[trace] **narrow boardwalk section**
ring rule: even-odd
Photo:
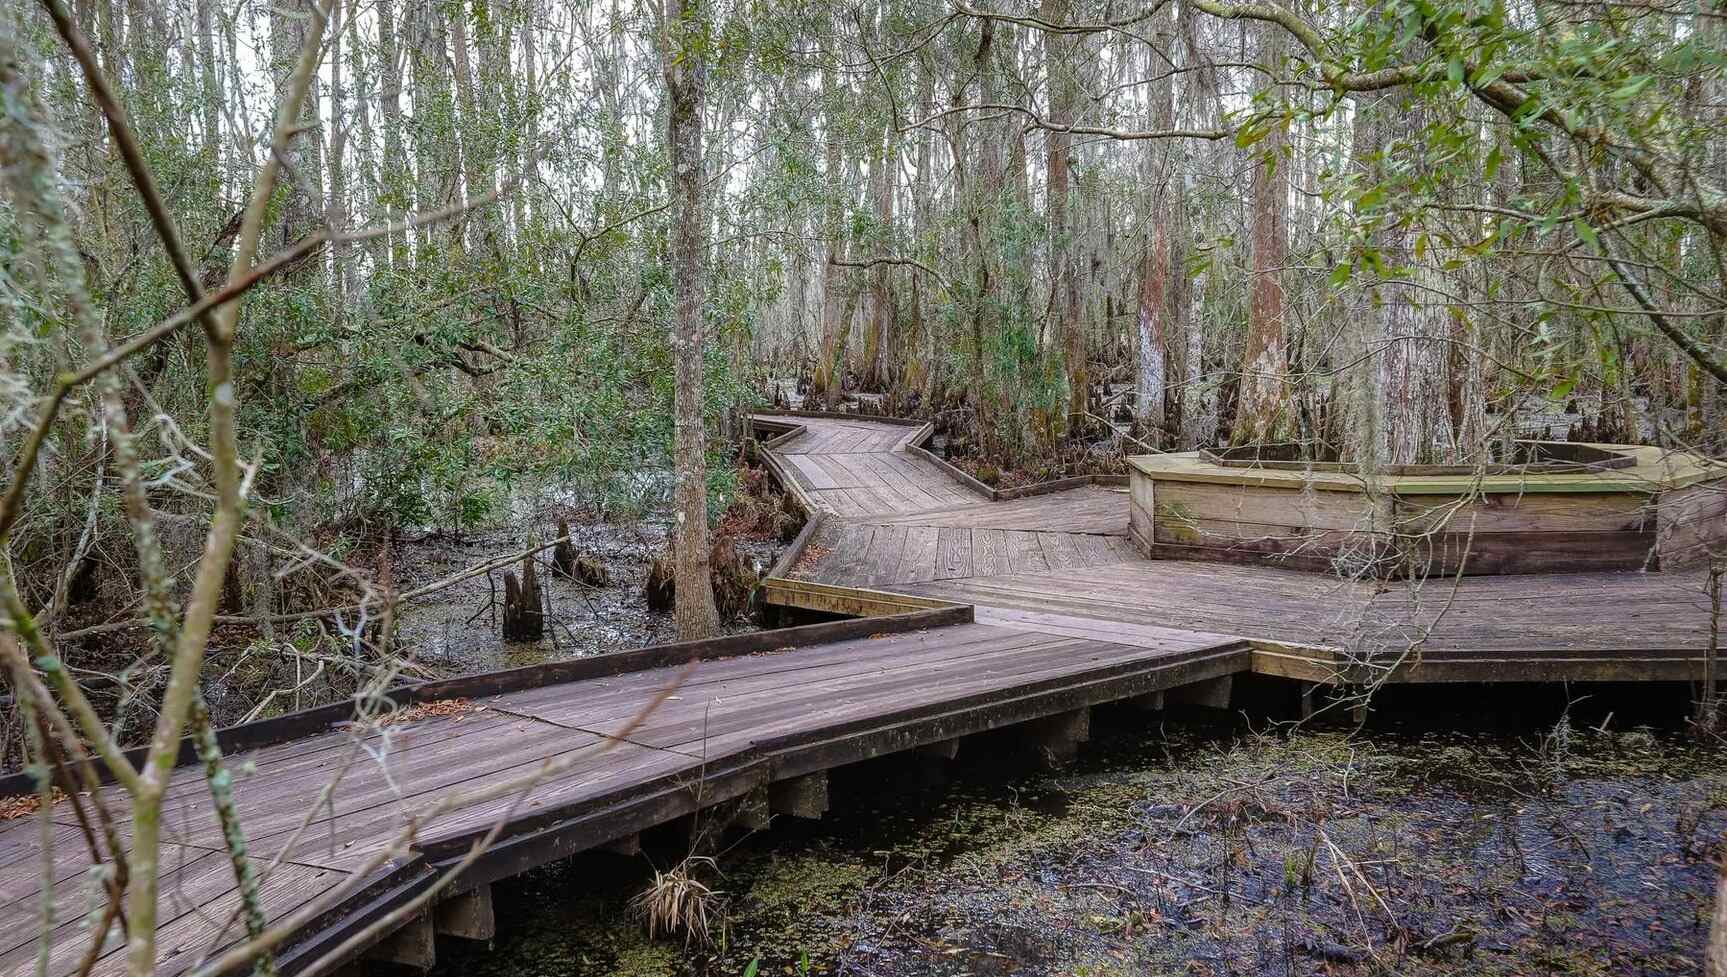
[[[824,418],[798,418],[790,438],[771,445],[770,460],[790,489],[798,494],[812,510],[857,517],[888,516],[967,505],[979,501],[980,496],[956,482],[932,461],[906,450],[907,442],[919,435],[920,427],[899,424]],[[769,425],[793,427],[768,420]]]
[[[689,670],[671,665],[604,674],[609,656],[442,683],[415,696],[438,704],[382,726],[345,723],[231,756],[238,807],[255,857],[274,864],[262,888],[265,911],[278,920],[321,897],[338,895],[289,947],[283,962],[290,972],[420,892],[501,821],[506,827],[457,888],[470,889],[582,850],[629,840],[643,830],[683,818],[693,836],[708,818],[716,830],[747,800],[765,814],[780,810],[772,788],[873,756],[953,741],[965,735],[1227,675],[1246,668],[1248,648],[1233,636],[1146,627],[1128,641],[972,623],[963,608],[882,621],[842,622],[654,652],[650,662],[718,655]],[[159,975],[181,974],[239,939],[238,892],[199,767],[176,771],[165,816]],[[35,818],[23,817],[0,828],[0,973],[27,973],[35,954],[41,867]],[[51,874],[56,908],[50,974],[72,974],[88,948],[87,912],[99,895],[74,810],[63,800],[53,809],[57,835]],[[111,942],[93,972],[123,973],[124,950]],[[126,796],[115,787],[101,797],[127,835]],[[658,699],[659,705],[631,730],[632,719]],[[485,694],[497,685],[525,685],[520,690]],[[810,813],[788,803],[782,813]]]
[[[1389,677],[1421,681],[1695,679],[1710,612],[1699,579],[1654,574],[1604,573],[1434,580],[1418,591],[1297,571],[1142,559],[1127,540],[1128,499],[1118,485],[1085,483],[1002,501],[918,448],[928,427],[861,418],[760,415],[768,463],[816,516],[798,551],[764,589],[771,601],[820,610],[896,614],[588,658],[408,687],[378,719],[338,705],[222,732],[250,850],[264,870],[263,907],[272,921],[307,914],[279,958],[287,974],[330,952],[421,893],[478,850],[446,898],[596,846],[629,850],[644,830],[673,824],[689,840],[734,822],[758,828],[772,815],[817,816],[825,806],[826,770],[884,754],[926,747],[951,757],[959,737],[1015,724],[1066,749],[1083,737],[1087,708],[1122,699],[1161,704],[1164,692],[1226,706],[1230,677],[1246,671],[1332,684]],[[37,950],[42,883],[52,886],[51,975],[71,975],[88,951],[98,883],[72,800],[53,807],[54,846],[45,866],[34,816],[0,823],[0,973],[28,973]],[[182,974],[240,940],[237,889],[200,769],[188,765],[176,771],[165,816],[158,974]],[[373,952],[402,961],[405,943],[427,954],[446,914],[420,911]],[[125,951],[110,938],[97,955],[95,974],[123,973]],[[100,798],[129,836],[126,796],[106,787]],[[0,793],[25,792],[29,781],[13,775]]]

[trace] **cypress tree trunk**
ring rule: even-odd
[[[464,4],[450,19],[450,38],[457,109],[459,114],[459,135],[463,192],[466,200],[471,201],[489,192],[491,179],[488,113],[481,111],[476,96],[476,82],[469,50],[468,16]],[[494,208],[487,207],[467,213],[459,222],[454,237],[466,249],[474,245],[485,246],[486,239],[492,235]],[[473,240],[467,233],[470,227],[474,229]]]
[[[1073,247],[1072,215],[1069,193],[1072,134],[1053,130],[1046,132],[1046,174],[1052,310],[1062,346],[1068,387],[1068,415],[1060,426],[1083,425],[1089,386],[1087,354],[1080,315],[1080,303]],[[1059,127],[1072,126],[1078,99],[1072,35],[1047,32],[1043,34],[1048,77],[1051,125]],[[1059,24],[1069,19],[1069,0],[1044,0],[1043,19]]]
[[[1442,298],[1452,291],[1438,267],[1438,257],[1425,245],[1425,223],[1419,219],[1396,222],[1380,229],[1371,244],[1379,250],[1384,265],[1405,281],[1379,285],[1377,300],[1378,329],[1370,341],[1381,344],[1377,426],[1382,433],[1381,457],[1390,465],[1457,462],[1451,403],[1451,321]],[[1386,176],[1384,137],[1389,113],[1396,113],[1398,132],[1422,132],[1426,116],[1418,100],[1403,104],[1388,98],[1368,107],[1367,128],[1373,160],[1372,177],[1376,182]]]
[[[209,176],[219,189],[220,157],[220,124],[222,104],[220,84],[218,80],[213,7],[215,0],[197,0],[195,8],[195,29],[201,100],[202,130],[201,154]]]
[[[1160,140],[1145,143],[1143,172],[1152,201],[1150,220],[1140,264],[1140,283],[1136,330],[1138,360],[1135,420],[1141,436],[1161,448],[1161,431],[1165,425],[1165,396],[1168,373],[1168,339],[1172,333],[1168,322],[1172,308],[1170,230],[1175,216],[1171,189],[1176,177],[1170,164],[1171,145]],[[1163,67],[1155,53],[1148,52],[1147,65],[1150,76],[1164,75],[1152,88],[1150,129],[1170,129],[1174,118],[1174,74]],[[1168,9],[1158,14],[1156,35],[1168,36]]]
[[[665,0],[662,55],[667,102],[667,144],[671,175],[672,205],[670,259],[677,303],[671,343],[675,360],[674,428],[676,537],[676,624],[680,640],[704,638],[717,633],[719,623],[713,597],[707,515],[703,391],[705,237],[703,125],[702,113],[706,79],[704,21],[700,0]]]
[[[832,69],[823,72],[823,101],[826,106],[824,125],[824,179],[829,197],[823,235],[827,243],[827,259],[823,266],[821,315],[822,327],[820,350],[811,393],[820,395],[824,407],[831,410],[836,406],[843,389],[845,340],[850,324],[844,313],[845,269],[835,262],[844,257],[844,209],[841,194],[843,182],[841,145],[838,127],[840,92]]]
[[[455,134],[456,122],[448,70],[448,29],[441,4],[434,2],[416,2],[409,8],[412,45],[409,55],[413,93],[413,131],[414,173],[410,181],[412,206],[421,211],[431,211],[458,200],[459,149]],[[455,232],[448,223],[433,226],[424,231],[415,258],[418,270],[438,269],[437,252],[454,244]]]
[[[407,189],[412,177],[407,171],[406,153],[403,139],[401,98],[402,74],[398,43],[399,24],[395,10],[395,0],[377,0],[379,101],[383,132],[383,151],[380,178],[380,209],[386,218],[396,218],[408,209],[410,198]],[[388,252],[391,263],[399,270],[406,270],[410,260],[411,235],[405,231],[388,236]]]
[[[1256,146],[1257,156],[1251,166],[1250,209],[1250,239],[1251,267],[1249,317],[1242,363],[1236,420],[1231,436],[1236,445],[1281,440],[1287,433],[1287,353],[1285,343],[1283,269],[1287,253],[1286,137],[1281,120],[1273,120],[1271,132]],[[1258,62],[1276,74],[1286,44],[1281,27],[1259,25]]]
[[[870,312],[865,334],[861,359],[861,382],[866,389],[881,392],[890,371],[884,368],[883,360],[890,358],[893,328],[894,308],[889,265],[879,265],[870,271]],[[886,254],[893,252],[895,137],[892,127],[884,127],[880,151],[873,163],[870,176],[879,253]]]
[[[327,218],[331,226],[340,229],[346,228],[351,207],[346,167],[348,127],[337,123],[330,128],[328,154],[329,183]],[[339,118],[346,112],[347,93],[343,70],[344,15],[350,6],[338,0],[332,7],[332,21],[328,28],[330,39],[330,74],[332,113]],[[353,244],[339,241],[335,246],[334,305],[340,315],[347,307],[356,272],[353,266]]]
[[[1348,322],[1343,326],[1347,337],[1341,358],[1348,364],[1341,376],[1334,403],[1343,413],[1341,453],[1345,460],[1352,460],[1368,476],[1385,463],[1383,428],[1384,374],[1381,365],[1385,338],[1375,289],[1365,280],[1348,301]],[[1353,99],[1354,109],[1352,148],[1353,165],[1364,188],[1376,185],[1381,177],[1375,158],[1379,151],[1377,95],[1358,95]],[[1361,242],[1369,251],[1380,246],[1380,235],[1369,230]],[[1356,213],[1357,223],[1365,222],[1369,215]]]
[[[322,208],[322,132],[316,78],[302,105],[298,132],[287,142],[282,183],[283,203],[274,238],[277,245],[287,245],[315,228]],[[270,66],[278,101],[285,96],[294,67],[304,45],[311,19],[318,15],[308,0],[284,0],[270,9]],[[308,274],[315,267],[308,264]]]

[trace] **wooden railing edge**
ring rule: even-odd
[[[866,413],[784,408],[762,408],[749,412],[754,415],[821,418],[841,420],[860,420],[891,424],[901,426],[917,426],[926,423],[916,419]]]
[[[804,551],[828,520],[829,514],[824,511],[819,510],[812,512],[806,512],[806,521],[802,529],[779,557],[761,582],[765,583],[769,579],[784,577],[789,574]]]
[[[964,487],[982,496],[985,500],[994,502],[998,499],[997,490],[991,487],[919,444],[905,444],[906,452],[912,453],[938,467]]]

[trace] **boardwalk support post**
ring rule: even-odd
[[[1165,710],[1165,693],[1163,689],[1130,698],[1124,701],[1131,707],[1144,711],[1158,712]]]
[[[434,915],[434,927],[437,934],[472,940],[490,940],[497,934],[491,888],[490,884],[483,884],[438,903]]]
[[[717,852],[727,831],[733,828],[755,831],[767,828],[771,814],[769,795],[767,787],[757,787],[743,794],[699,809],[672,822],[679,829],[693,854],[711,855]]]
[[[434,927],[430,916],[424,912],[411,918],[407,923],[365,953],[367,959],[383,961],[415,970],[423,973],[432,970],[436,960]]]
[[[1370,691],[1363,689],[1357,691],[1350,707],[1350,720],[1357,725],[1362,725],[1366,723],[1369,715],[1369,707]]]
[[[957,756],[959,745],[959,737],[926,744],[918,747],[916,751],[919,755],[947,760],[952,760]]]
[[[753,789],[739,799],[734,825],[748,831],[756,831],[765,830],[769,825],[772,812],[768,789],[764,786]]]
[[[1224,675],[1168,690],[1168,701],[1173,704],[1194,705],[1218,709],[1229,709],[1233,684],[1233,675]]]
[[[819,819],[829,808],[828,779],[826,771],[817,771],[813,773],[773,783],[769,789],[771,811],[808,819]]]
[[[1076,758],[1079,744],[1088,740],[1090,735],[1090,707],[1082,708],[1029,721],[1024,726],[1045,765],[1052,767],[1067,763]]]
[[[642,850],[639,833],[632,833],[599,845],[597,849],[612,853],[627,856],[639,855]]]

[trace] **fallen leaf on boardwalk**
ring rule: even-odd
[[[467,712],[476,711],[470,700],[463,698],[453,698],[421,703],[382,717],[379,721],[379,725],[390,725],[432,718],[458,717],[458,722]]]
[[[27,816],[34,813],[38,810],[40,798],[38,794],[27,794],[0,798],[0,821],[11,820]],[[66,796],[60,788],[54,787],[52,791],[52,802],[57,803]]]

